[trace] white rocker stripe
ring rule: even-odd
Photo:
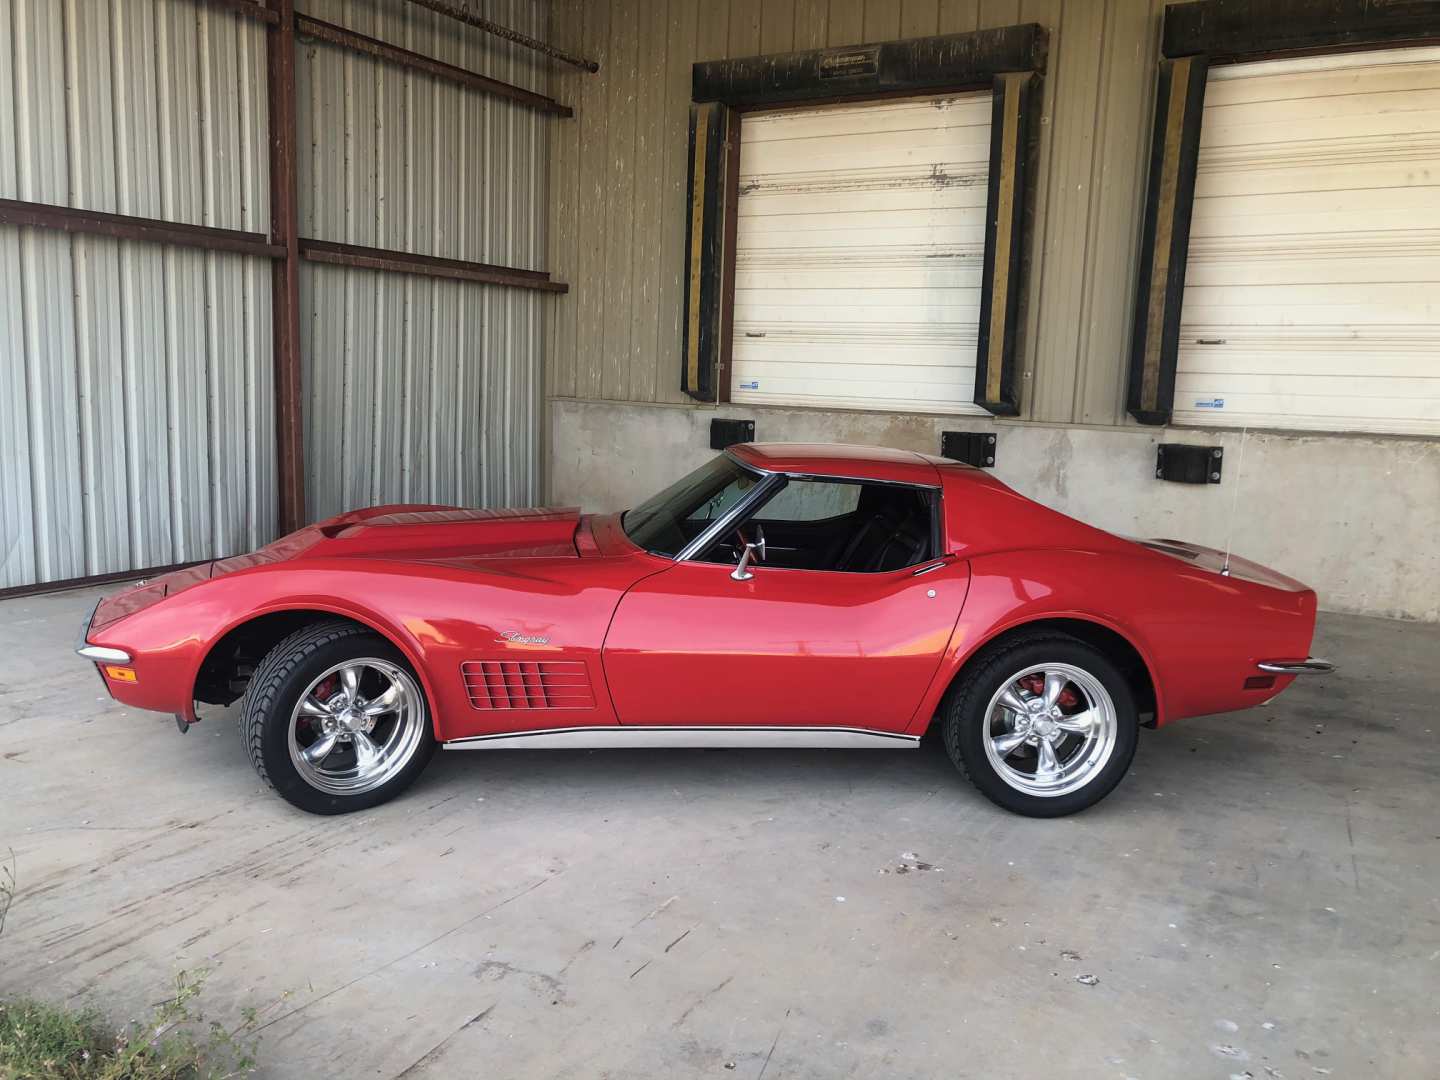
[[[560,728],[490,734],[447,741],[441,745],[450,750],[495,749],[628,749],[651,748],[774,748],[915,749],[919,743],[919,736],[857,728],[802,726],[723,726],[605,726]]]

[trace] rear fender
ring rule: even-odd
[[[1288,685],[1292,677],[1280,676],[1272,686],[1245,688],[1246,677],[1258,674],[1257,661],[1271,655],[1307,655],[1313,628],[1314,593],[1287,591],[1217,573],[1144,551],[1033,550],[996,553],[971,560],[972,585],[937,679],[915,724],[921,729],[935,713],[946,690],[976,652],[1005,632],[1046,619],[1076,619],[1103,627],[1128,640],[1144,662],[1154,688],[1157,726],[1183,717],[1236,710],[1263,703]]]
[[[979,557],[970,561],[971,581],[965,603],[935,678],[911,724],[910,734],[922,734],[939,710],[946,693],[969,661],[990,643],[1013,630],[1050,620],[1066,620],[1090,623],[1124,638],[1138,653],[1154,686],[1156,723],[1163,723],[1167,713],[1164,690],[1151,644],[1132,622],[1095,608],[1093,597],[1107,594],[1093,581],[1099,562],[1112,563],[1116,556],[1087,552],[1053,551],[1017,551]]]

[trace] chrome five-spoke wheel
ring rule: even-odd
[[[1099,680],[1079,667],[1055,663],[1029,667],[1013,675],[992,698],[987,711],[988,729],[985,741],[987,755],[997,774],[1009,785],[1027,794],[1049,797],[1067,794],[1087,784],[1107,764],[1116,742],[1117,719],[1114,701]]]
[[[956,681],[942,712],[942,729],[948,753],[982,793],[1001,806],[1029,816],[1052,817],[1075,812],[1097,803],[1117,785],[1132,761],[1138,737],[1139,720],[1133,683],[1111,656],[1094,645],[1063,633],[1039,629],[1018,632],[980,652]]]
[[[429,707],[421,682],[399,648],[365,626],[339,619],[305,624],[272,647],[258,665],[246,689],[238,727],[258,775],[290,803],[313,814],[335,814],[367,809],[395,797],[413,782],[430,759],[436,746]]]
[[[312,680],[300,697],[289,721],[289,754],[299,775],[314,788],[335,795],[363,794],[381,786],[405,768],[420,743],[424,719],[418,690],[410,674],[394,663],[370,656],[337,663]]]

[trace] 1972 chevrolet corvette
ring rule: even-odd
[[[585,516],[573,509],[495,510],[409,505],[362,509],[299,530],[254,553],[176,571],[102,600],[86,625],[80,654],[95,663],[110,693],[126,705],[174,713],[182,732],[197,720],[195,701],[228,705],[244,696],[239,728],[257,771],[286,799],[308,812],[336,813],[376,806],[408,787],[440,744],[453,749],[644,747],[913,747],[935,722],[954,761],[994,803],[1030,816],[1058,816],[1095,804],[1119,782],[1133,758],[1140,726],[1259,705],[1306,671],[1331,669],[1308,655],[1317,607],[1314,591],[1263,566],[1175,540],[1130,541],[1083,524],[1021,496],[987,473],[940,458],[886,449],[822,445],[737,445],[631,511]]]

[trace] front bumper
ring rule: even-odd
[[[1295,675],[1309,673],[1329,673],[1335,670],[1335,664],[1324,660],[1311,657],[1303,660],[1270,660],[1258,662],[1257,667],[1261,670],[1272,674]]]

